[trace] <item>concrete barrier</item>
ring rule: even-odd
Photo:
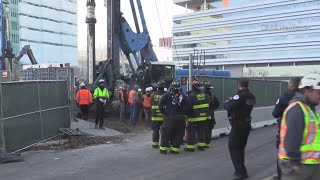
[[[268,107],[264,107],[254,108],[251,115],[252,117],[252,122],[251,124],[253,129],[269,126],[274,125],[278,122],[276,120],[272,115],[272,111],[274,107],[275,106],[266,106]],[[212,138],[217,138],[229,135],[230,133],[231,128],[229,120],[227,116],[227,112],[225,111],[216,111],[215,114],[216,121],[216,125],[212,132]]]

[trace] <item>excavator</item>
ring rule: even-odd
[[[18,56],[15,58],[14,63],[17,64],[18,64],[21,58],[22,58],[26,53],[32,65],[38,64],[36,60],[30,47],[30,45],[25,45],[21,50]]]
[[[122,16],[122,12],[120,10],[120,0],[105,0],[105,4],[107,11],[107,60],[99,63],[98,67],[95,73],[96,78],[93,84],[88,87],[92,91],[96,88],[100,79],[104,79],[110,92],[113,96],[116,87],[119,83],[123,82],[129,85],[131,89],[134,85],[138,85],[141,89],[145,89],[147,87],[152,86],[160,80],[164,80],[168,87],[175,77],[175,66],[173,62],[159,62],[157,57],[154,51],[150,36],[147,27],[142,7],[140,0],[130,0],[131,9],[133,16],[136,32],[133,31],[126,19]],[[131,73],[127,74],[121,73],[120,54],[121,50],[126,57],[129,63]],[[138,18],[139,16],[140,19],[142,30],[140,28]],[[88,0],[88,4],[91,2],[95,0]],[[136,5],[139,12],[138,14],[136,11]]]

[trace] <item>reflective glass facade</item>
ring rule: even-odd
[[[20,34],[19,39],[21,48],[25,45],[30,45],[33,51],[35,57],[39,63],[69,63],[74,66],[78,65],[77,32],[78,34],[77,25],[77,0],[19,0],[19,28]],[[28,57],[25,57],[20,61],[25,64],[30,64]]]
[[[270,1],[250,0],[229,0],[227,9],[221,5],[222,1],[216,1],[210,2],[214,8],[176,16],[173,19],[174,24],[173,29],[173,40],[174,44],[173,59],[181,64],[187,64],[189,55],[196,50],[205,52],[206,65],[221,65],[244,64],[292,62],[316,61],[320,61],[320,0],[274,0]]]

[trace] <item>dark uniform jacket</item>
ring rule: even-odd
[[[171,92],[167,92],[169,93],[164,94],[161,99],[159,103],[159,108],[162,114],[165,114],[166,116],[185,115],[190,111],[191,107],[191,105],[188,96],[182,93],[178,96],[181,96],[182,98],[178,100],[176,100],[173,98],[173,94]],[[178,101],[180,102],[177,102]]]
[[[242,89],[244,90],[239,90],[235,96],[230,100],[225,102],[224,105],[225,110],[227,110],[228,114],[231,118],[232,122],[232,127],[233,125],[244,124],[251,124],[251,114],[253,107],[256,103],[256,99],[254,95],[248,90],[250,89]]]
[[[289,104],[289,103],[297,91],[288,91],[280,97],[277,101],[273,111],[272,114],[274,118],[277,118],[278,128],[278,134],[276,136],[277,139],[276,146],[278,149],[280,142],[280,129],[281,119],[283,114],[285,110]]]

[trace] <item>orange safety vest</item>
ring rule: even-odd
[[[143,106],[147,108],[151,108],[151,95],[149,98],[147,95],[143,95],[143,100],[144,98],[143,105]]]
[[[78,104],[79,102],[79,105],[90,105],[88,104],[92,103],[93,100],[91,92],[87,89],[80,89],[77,93],[76,98]]]
[[[136,99],[135,101],[134,96],[136,92],[133,88],[129,93],[128,102],[131,104],[136,104]]]

